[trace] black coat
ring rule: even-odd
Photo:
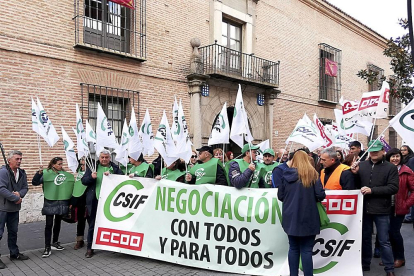
[[[371,194],[364,195],[364,213],[378,215],[388,215],[391,211],[391,196],[397,193],[399,188],[399,178],[397,166],[383,160],[374,164],[371,160],[360,162],[357,175],[360,183],[360,188],[365,186],[371,188]]]
[[[92,178],[92,172],[89,167],[86,167],[86,170],[84,175],[81,180],[82,184],[86,186],[87,186],[87,188],[85,192],[86,196],[86,205],[88,212],[89,216],[90,215],[92,211],[92,207],[97,205],[98,200],[96,198],[96,179]],[[114,163],[110,161],[110,165],[113,169],[113,174],[117,174],[122,175],[124,174],[122,170]],[[96,167],[100,164],[98,160]]]

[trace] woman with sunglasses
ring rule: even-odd
[[[62,216],[67,214],[69,210],[69,202],[72,195],[75,180],[73,175],[64,171],[62,167],[63,165],[63,159],[60,157],[54,157],[49,163],[47,169],[40,169],[33,178],[32,183],[35,187],[43,183],[44,203],[41,214],[46,216],[45,235],[45,249],[42,257],[45,258],[51,256],[51,249],[62,251],[64,247],[60,245],[59,238]],[[52,227],[53,229],[53,243],[51,242],[52,236]]]
[[[188,167],[191,168],[196,164],[198,160],[198,156],[196,151],[192,151],[192,154],[190,160],[188,164]]]

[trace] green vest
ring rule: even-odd
[[[103,166],[99,164],[97,170],[96,188],[96,198],[99,199],[100,192],[103,179],[103,176],[104,172],[108,171],[111,173],[113,173],[113,169],[112,166],[106,167]]]
[[[128,174],[132,174],[132,173],[138,176],[139,177],[145,177],[148,171],[148,169],[152,169],[150,170],[154,171],[154,167],[153,164],[149,164],[145,162],[144,162],[137,166],[133,166],[128,170]]]
[[[187,173],[185,171],[181,171],[177,169],[175,170],[170,170],[166,168],[163,168],[162,173],[162,179],[172,180],[173,181],[178,181],[176,180]]]
[[[87,187],[88,186],[83,185],[81,181],[81,179],[85,173],[85,171],[79,171],[75,180],[72,196],[77,197],[81,197],[84,193]]]
[[[43,183],[44,197],[48,200],[68,200],[71,198],[73,190],[75,180],[73,175],[67,172],[63,171],[54,172],[53,170],[49,170],[45,169],[43,172]]]
[[[264,179],[266,189],[267,188],[272,188],[272,170],[280,164],[277,162],[272,163],[274,164],[267,165],[263,163],[260,164],[261,169],[260,176],[261,177]]]
[[[259,188],[260,175],[261,169],[260,165],[257,164],[259,163],[254,163],[256,164],[256,168],[251,177],[248,184],[245,187],[255,188]],[[238,163],[240,170],[241,174],[242,173],[247,169],[250,164],[251,163],[247,163],[244,159],[235,159],[234,161]]]
[[[203,163],[199,163],[194,166],[190,169],[190,174],[196,176],[196,180],[195,185],[202,184],[216,184],[217,163],[221,165],[221,162],[216,158],[212,158],[207,162]]]
[[[130,171],[132,167],[134,167],[132,164],[128,163],[127,166],[128,167],[126,167],[121,164],[119,164],[120,169],[122,170],[125,175],[127,171],[129,174],[129,170]]]

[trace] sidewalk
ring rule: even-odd
[[[223,273],[178,265],[146,258],[111,252],[97,250],[95,256],[89,259],[84,258],[85,248],[78,250],[73,249],[76,230],[75,225],[62,222],[61,236],[60,241],[65,246],[65,250],[61,251],[52,251],[52,255],[48,258],[41,258],[44,247],[44,239],[43,234],[45,221],[19,225],[18,244],[21,252],[30,257],[29,261],[11,261],[8,256],[7,241],[7,230],[2,239],[0,246],[1,260],[7,265],[6,269],[0,270],[0,275],[8,276],[39,275],[97,275],[101,276],[124,275],[138,275],[142,276],[151,275],[224,275],[228,276],[237,274]],[[412,224],[403,224],[402,231],[404,239],[407,265],[404,267],[395,270],[397,276],[410,276],[414,275],[414,233]],[[366,276],[380,276],[385,275],[383,268],[378,265],[381,259],[372,259],[371,271],[363,274]]]

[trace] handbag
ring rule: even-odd
[[[73,207],[69,208],[69,212],[65,215],[62,218],[62,220],[68,223],[76,223],[78,219],[77,218],[77,209],[79,208],[71,206]]]
[[[330,222],[329,217],[327,215],[325,207],[323,206],[321,202],[318,202],[316,203],[320,219],[320,222],[321,228],[324,227],[328,226],[328,225]]]

